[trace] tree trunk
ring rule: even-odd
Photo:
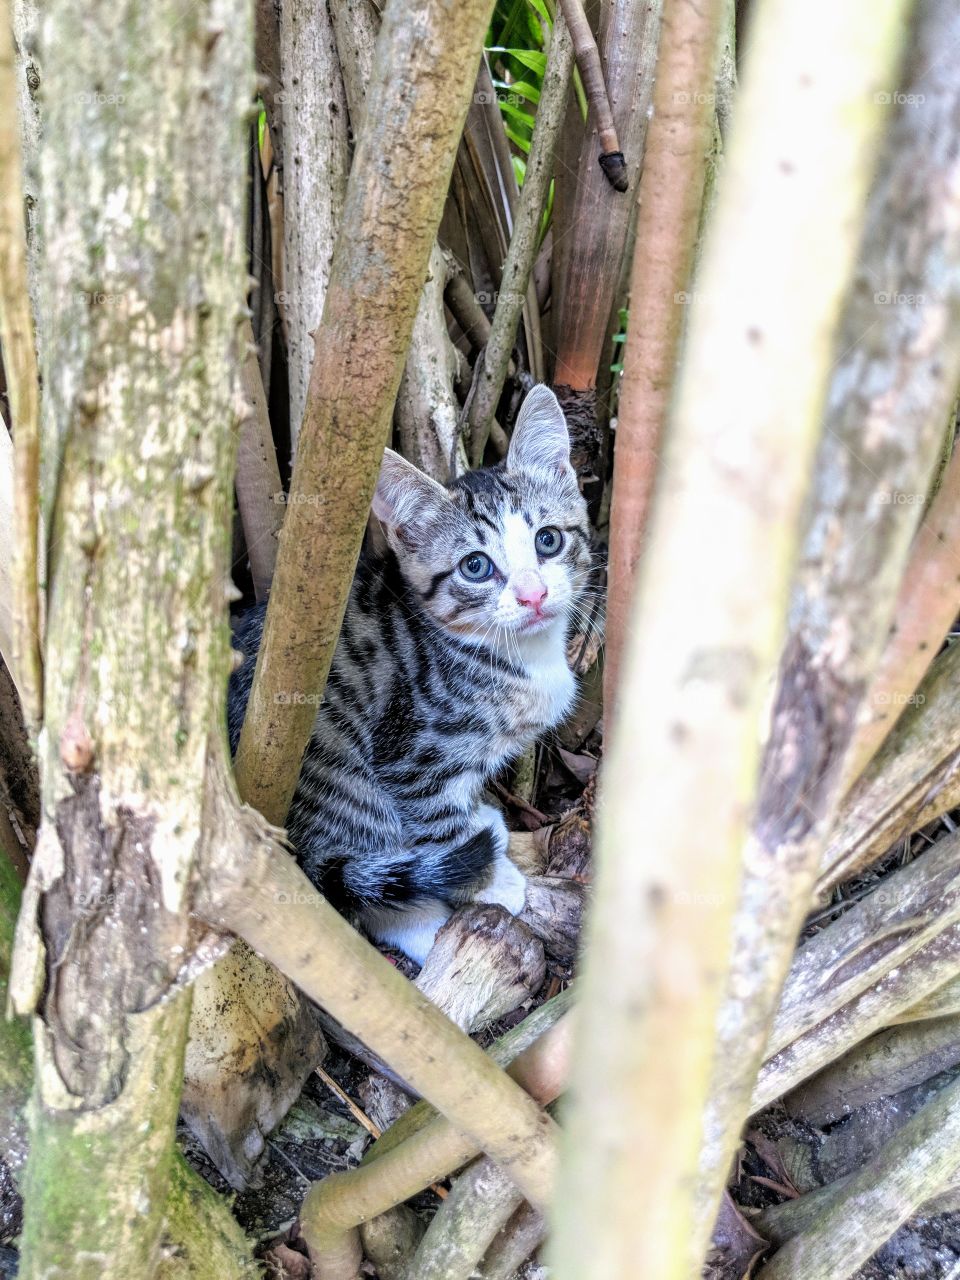
[[[20,1011],[33,1010],[37,1063],[21,1274],[32,1278],[62,1267],[74,1277],[150,1275],[158,1257],[168,1191],[189,999],[178,987],[216,947],[189,914],[203,833],[207,751],[222,735],[222,704],[230,657],[225,612],[237,391],[232,349],[242,309],[246,132],[253,89],[248,4],[230,0],[214,9],[177,0],[107,5],[55,0],[45,8],[42,46],[47,85],[42,156],[44,369],[44,481],[49,547],[45,711],[41,758],[44,818],[18,929],[13,994]]]
[[[693,1218],[713,1210],[719,1186],[697,1192],[696,1175],[717,1015],[730,948],[734,904],[757,779],[766,690],[775,668],[784,626],[783,607],[831,356],[831,339],[855,253],[857,226],[882,113],[867,108],[874,83],[892,76],[902,4],[818,4],[800,11],[790,0],[773,0],[755,15],[748,66],[721,191],[703,260],[648,551],[644,560],[622,700],[607,764],[596,895],[589,923],[567,1149],[578,1156],[566,1164],[554,1216],[557,1277],[682,1276],[698,1274],[703,1254],[687,1259]],[[708,22],[709,10],[677,2],[675,35]]]

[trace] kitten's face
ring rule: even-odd
[[[405,576],[430,615],[446,629],[461,636],[509,644],[511,636],[531,636],[565,624],[586,582],[590,562],[587,512],[569,461],[569,440],[566,424],[556,399],[545,386],[530,391],[518,417],[506,463],[466,474],[448,491],[388,450],[373,504]]]

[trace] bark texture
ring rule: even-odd
[[[893,74],[903,5],[834,5],[825,0],[801,12],[788,0],[775,0],[756,12],[738,116],[700,277],[648,552],[644,560],[621,706],[607,761],[596,892],[585,946],[586,966],[562,1187],[554,1208],[554,1260],[559,1278],[698,1274],[709,1227],[688,1259],[695,1213],[713,1213],[721,1182],[696,1190],[696,1174],[715,1032],[743,851],[757,778],[765,695],[781,648],[783,610],[844,284],[855,260],[857,225],[881,121],[879,107],[869,105],[873,83]],[[701,813],[711,814],[710,844],[705,847]],[[704,21],[702,12],[680,5],[690,22]]]
[[[364,130],[358,144],[316,347],[309,396],[256,673],[235,762],[240,790],[271,822],[284,820],[340,626],[447,185],[491,6],[489,0],[405,0],[386,12],[366,103]]]
[[[960,610],[960,450],[949,460],[914,540],[897,599],[892,628],[864,700],[845,773],[847,785],[859,777],[901,715],[913,704],[913,696]]]
[[[951,192],[960,180],[960,73],[936,57],[945,42],[960,38],[960,14],[944,0],[922,0],[902,82],[894,53],[906,5],[891,5],[869,20],[878,61],[849,108],[862,118],[886,116],[887,132],[867,207],[857,268],[837,336],[819,449],[763,772],[736,917],[734,955],[726,1000],[718,1023],[715,1079],[705,1120],[698,1244],[705,1242],[746,1110],[762,1045],[809,901],[819,858],[843,790],[845,760],[862,700],[889,629],[921,504],[900,503],[896,494],[927,494],[960,371],[960,229]],[[885,106],[897,94],[876,87],[903,83],[900,108]],[[851,190],[850,176],[837,173],[835,183]],[[818,55],[816,75],[827,74]]]
[[[810,1228],[791,1238],[759,1273],[758,1280],[792,1280],[800,1275],[806,1280],[843,1280],[855,1272],[921,1204],[954,1182],[960,1162],[960,1081],[954,1081],[910,1119],[873,1160],[848,1179]]]
[[[333,252],[343,215],[349,165],[347,103],[327,0],[285,0],[281,6],[280,53],[282,88],[275,98],[281,108],[283,147],[284,200],[284,278],[278,301],[286,322],[290,400],[291,442],[294,456],[305,410],[314,355],[313,334],[320,323],[330,277]]]
[[[230,655],[225,611],[236,401],[231,351],[244,296],[243,221],[245,139],[253,87],[249,56],[251,13],[243,0],[104,5],[58,0],[44,8],[41,46],[48,78],[42,156],[44,368],[44,491],[50,535],[47,628],[48,679],[41,750],[43,821],[20,920],[13,987],[19,1009],[35,1009],[36,1081],[21,1275],[33,1277],[63,1266],[72,1276],[149,1275],[159,1253],[189,1004],[177,988],[214,948],[189,914],[203,833],[206,769],[211,726],[219,726]],[[175,56],[170,54],[169,31],[178,30]]]

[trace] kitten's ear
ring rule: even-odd
[[[547,386],[541,384],[532,388],[525,398],[515,424],[508,452],[506,465],[508,470],[530,470],[566,474],[570,473],[570,442],[566,420],[555,395]]]
[[[372,503],[372,511],[388,529],[397,531],[401,536],[410,534],[451,500],[442,486],[388,447],[385,451]]]

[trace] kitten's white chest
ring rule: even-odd
[[[525,641],[521,652],[528,675],[525,704],[517,708],[519,723],[538,725],[538,732],[544,732],[560,723],[572,708],[576,692],[576,682],[566,660],[564,631],[558,627],[540,635],[532,637]]]

